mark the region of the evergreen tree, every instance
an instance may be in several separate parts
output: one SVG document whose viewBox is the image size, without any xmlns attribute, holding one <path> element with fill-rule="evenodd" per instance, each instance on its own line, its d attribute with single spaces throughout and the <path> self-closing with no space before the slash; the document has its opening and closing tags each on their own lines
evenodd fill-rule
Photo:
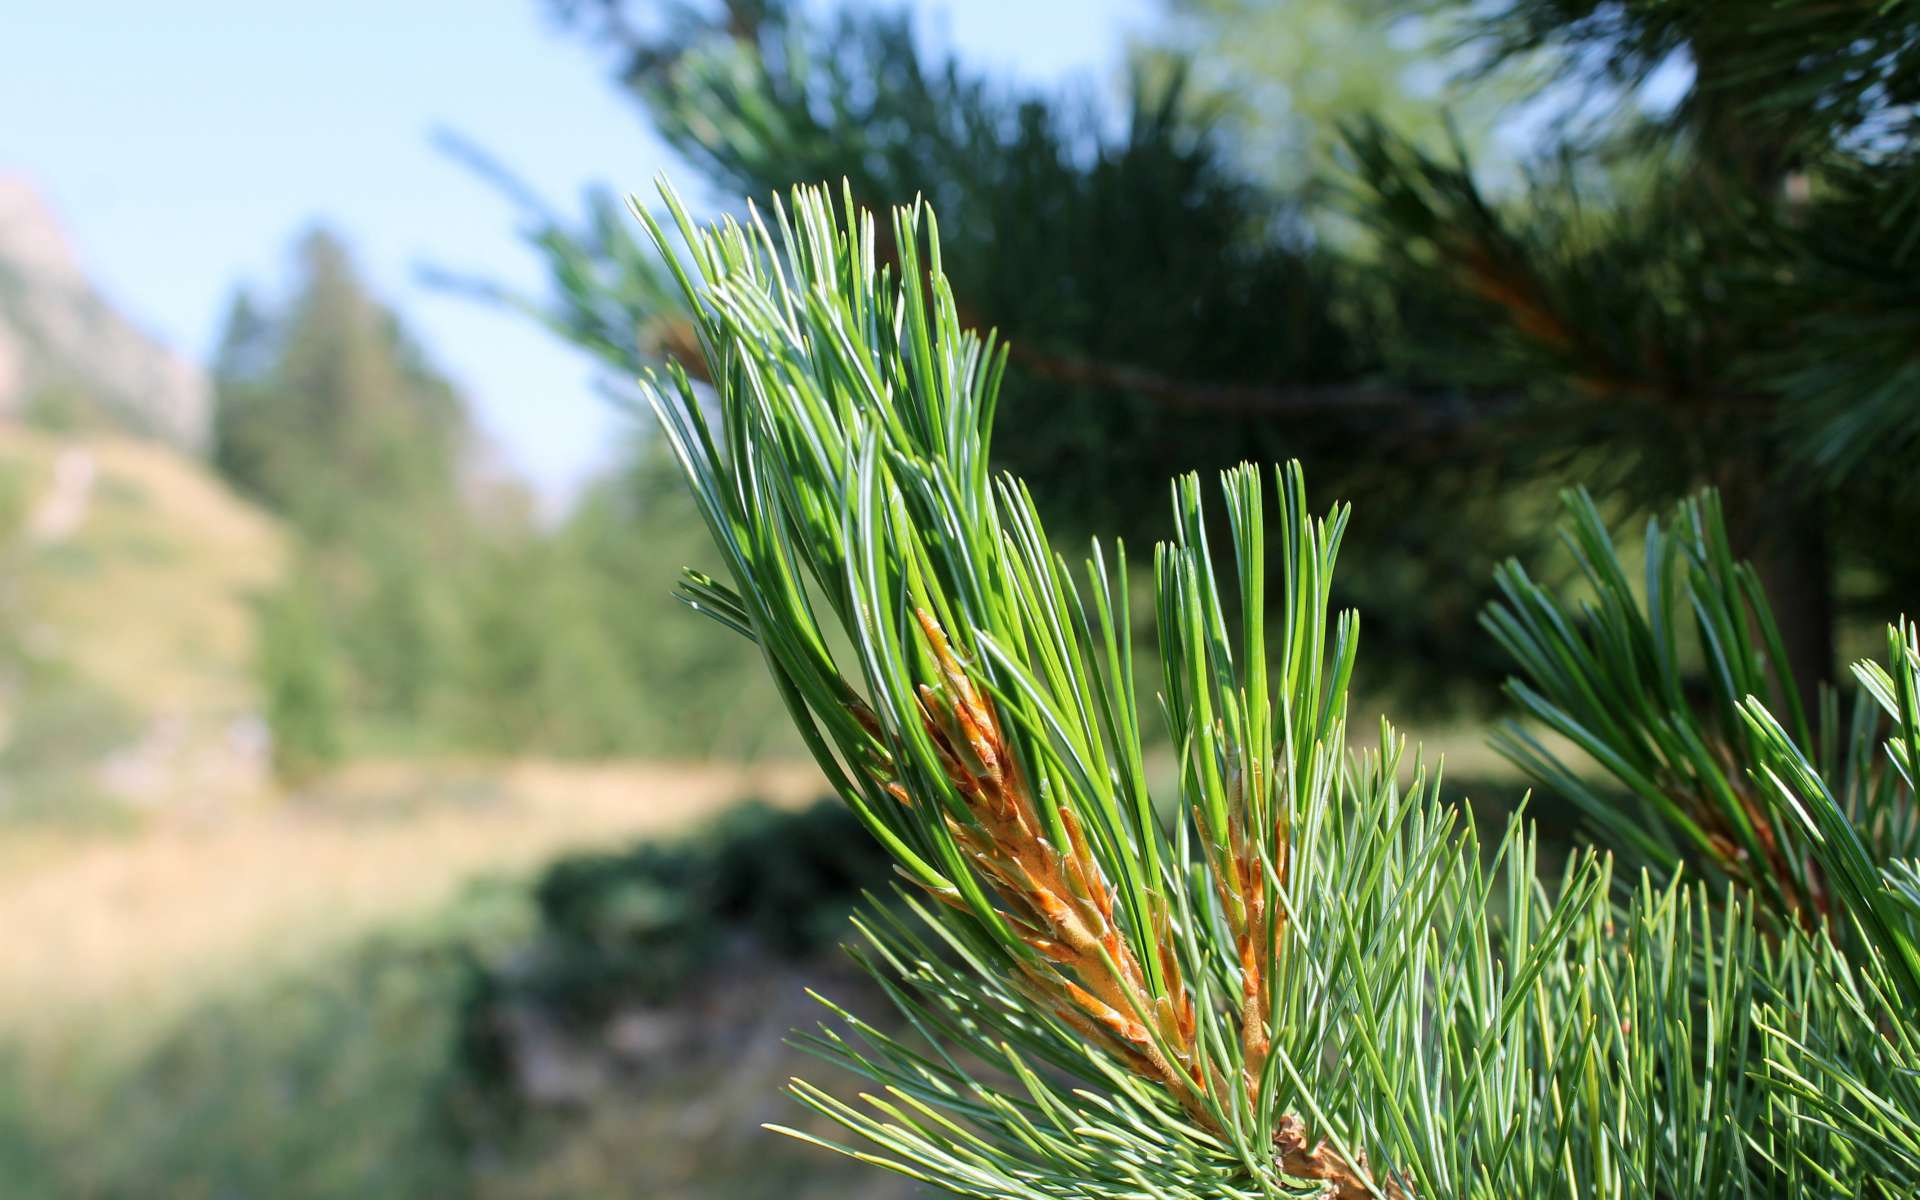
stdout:
<svg viewBox="0 0 1920 1200">
<path fill-rule="evenodd" d="M 797 182 L 844 178 L 873 206 L 925 197 L 948 215 L 949 273 L 966 317 L 1012 344 L 1004 401 L 1024 432 L 998 451 L 1071 526 L 1160 532 L 1162 517 L 1130 481 L 1257 456 L 1299 455 L 1332 493 L 1377 498 L 1355 517 L 1362 554 L 1341 589 L 1367 616 L 1415 698 L 1452 701 L 1460 681 L 1498 676 L 1470 630 L 1492 565 L 1531 546 L 1555 489 L 1581 481 L 1618 515 L 1649 514 L 1705 483 L 1728 495 L 1735 542 L 1766 577 L 1805 688 L 1831 675 L 1837 626 L 1920 587 L 1920 552 L 1861 541 L 1859 532 L 1920 519 L 1911 473 L 1876 465 L 1867 447 L 1915 445 L 1912 86 L 1910 9 L 1831 11 L 1803 2 L 1774 12 L 1685 0 L 1615 6 L 1524 0 L 1509 5 L 1393 3 L 1340 8 L 1265 0 L 1181 0 L 1171 5 L 1175 51 L 1198 57 L 1133 89 L 1127 131 L 1114 137 L 1087 104 L 1010 89 L 924 47 L 903 17 L 854 6 L 814 23 L 782 0 L 639 5 L 626 0 L 548 0 L 567 25 L 604 50 L 654 129 L 720 192 L 763 198 Z M 664 276 L 602 210 L 586 225 L 537 211 L 532 234 L 554 268 L 553 326 L 616 363 L 621 378 L 666 355 L 700 369 Z M 1541 131 L 1522 185 L 1506 161 L 1490 185 L 1441 149 L 1448 120 L 1477 151 L 1507 113 Z M 1358 190 L 1304 170 L 1344 119 Z M 1419 97 L 1421 67 L 1468 77 L 1431 103 Z M 1361 217 L 1372 237 L 1318 237 L 1330 218 Z M 1224 149 L 1215 121 L 1225 113 L 1235 134 Z M 1289 47 L 1332 45 L 1303 62 Z"/>
<path fill-rule="evenodd" d="M 298 779 L 351 752 L 444 749 L 504 754 L 750 756 L 793 745 L 749 649 L 687 640 L 674 632 L 674 599 L 652 583 L 660 562 L 681 558 L 700 536 L 663 448 L 640 446 L 619 470 L 590 486 L 566 518 L 550 529 L 536 518 L 532 498 L 508 482 L 481 482 L 465 405 L 394 314 L 369 291 L 337 238 L 318 232 L 299 243 L 292 292 L 277 304 L 244 290 L 235 297 L 218 357 L 215 463 L 232 485 L 286 517 L 299 544 L 300 572 L 260 613 L 267 709 L 286 772 Z"/>
<path fill-rule="evenodd" d="M 1762 6 L 1681 0 L 1614 5 L 1554 0 L 1517 0 L 1462 7 L 1494 60 L 1548 51 L 1562 67 L 1547 86 L 1610 99 L 1641 117 L 1581 128 L 1542 151 L 1542 165 L 1519 197 L 1488 196 L 1465 161 L 1433 158 L 1381 127 L 1358 130 L 1351 143 L 1386 244 L 1415 285 L 1458 296 L 1457 317 L 1431 356 L 1480 388 L 1510 392 L 1518 402 L 1484 417 L 1486 453 L 1523 452 L 1550 462 L 1577 459 L 1585 481 L 1620 491 L 1642 510 L 1708 483 L 1725 495 L 1736 550 L 1756 559 L 1809 706 L 1814 683 L 1832 675 L 1839 567 L 1864 566 L 1881 584 L 1874 599 L 1910 598 L 1918 581 L 1911 538 L 1890 545 L 1883 524 L 1915 519 L 1912 473 L 1897 465 L 1920 447 L 1920 244 L 1912 214 L 1920 195 L 1920 127 L 1913 101 L 1920 76 L 1920 10 L 1909 4 L 1844 9 L 1802 2 Z"/>
<path fill-rule="evenodd" d="M 271 410 L 272 395 L 268 388 L 276 354 L 274 322 L 250 289 L 241 286 L 231 299 L 214 361 L 215 402 L 213 411 L 210 455 L 215 469 L 237 489 L 257 497 L 266 494 L 275 465 L 271 460 L 272 440 L 264 435 L 263 427 Z"/>
<path fill-rule="evenodd" d="M 461 482 L 471 436 L 463 403 L 393 314 L 369 292 L 339 239 L 317 230 L 297 244 L 292 292 L 280 305 L 269 305 L 244 288 L 233 301 L 216 360 L 213 461 L 229 483 L 287 519 L 302 543 L 302 623 L 315 625 L 322 633 L 301 643 L 288 669 L 305 672 L 304 656 L 325 654 L 331 700 L 365 721 L 407 728 L 428 718 L 433 691 L 444 683 L 457 602 L 450 590 L 471 529 Z M 278 704 L 270 686 L 269 707 L 278 740 L 315 741 L 297 727 L 279 728 L 279 718 L 303 723 L 304 703 Z M 263 613 L 262 639 L 271 646 L 293 619 L 271 607 Z M 323 740 L 332 756 L 340 755 L 347 732 L 331 717 Z"/>
<path fill-rule="evenodd" d="M 1003 85 L 923 45 L 904 15 L 853 6 L 817 22 L 786 2 L 640 6 L 617 0 L 579 0 L 554 5 L 569 25 L 605 49 L 652 127 L 721 193 L 764 198 L 798 182 L 846 178 L 860 201 L 877 206 L 924 197 L 949 216 L 947 269 L 969 322 L 997 330 L 1011 347 L 1003 402 L 1023 433 L 997 451 L 1067 528 L 1159 534 L 1166 516 L 1137 480 L 1259 456 L 1300 456 L 1330 490 L 1378 497 L 1379 509 L 1356 518 L 1370 554 L 1343 579 L 1343 596 L 1374 620 L 1386 649 L 1370 680 L 1419 684 L 1411 693 L 1436 708 L 1497 677 L 1497 662 L 1471 634 L 1492 567 L 1536 532 L 1509 510 L 1514 464 L 1486 458 L 1466 436 L 1470 398 L 1397 349 L 1406 330 L 1432 324 L 1447 301 L 1429 290 L 1382 288 L 1318 234 L 1318 188 L 1274 189 L 1231 159 L 1215 129 L 1224 108 L 1162 62 L 1135 75 L 1119 130 L 1100 103 Z M 581 221 L 544 209 L 508 180 L 529 211 L 528 236 L 551 268 L 552 295 L 524 303 L 553 329 L 605 359 L 621 380 L 670 356 L 697 373 L 701 361 L 672 281 L 602 196 Z M 1446 572 L 1423 568 L 1444 551 L 1471 559 Z"/>
<path fill-rule="evenodd" d="M 785 723 L 779 698 L 765 682 L 763 662 L 751 648 L 727 641 L 686 637 L 677 601 L 660 584 L 661 566 L 695 558 L 704 540 L 697 512 L 684 493 L 675 464 L 657 439 L 636 439 L 628 465 L 585 490 L 555 540 L 562 572 L 574 581 L 577 655 L 597 657 L 600 666 L 583 671 L 586 678 L 607 677 L 583 698 L 604 714 L 598 721 L 619 728 L 607 735 L 609 743 L 629 752 L 675 756 L 709 756 L 737 762 L 800 749 Z M 583 696 L 556 689 L 555 700 L 570 710 L 581 707 Z"/>
<path fill-rule="evenodd" d="M 395 316 L 368 293 L 341 241 L 317 229 L 297 246 L 295 287 L 283 310 L 270 313 L 243 290 L 232 305 L 217 359 L 214 461 L 235 485 L 293 520 L 304 532 L 323 541 L 353 537 L 388 513 L 403 512 L 412 528 L 443 522 L 459 508 L 458 481 L 469 435 L 463 406 L 450 384 L 434 370 Z"/>
</svg>

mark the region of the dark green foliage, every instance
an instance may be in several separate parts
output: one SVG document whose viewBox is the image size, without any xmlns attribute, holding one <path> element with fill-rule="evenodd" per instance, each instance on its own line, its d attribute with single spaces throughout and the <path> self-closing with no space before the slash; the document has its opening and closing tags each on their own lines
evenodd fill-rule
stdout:
<svg viewBox="0 0 1920 1200">
<path fill-rule="evenodd" d="M 539 928 L 527 952 L 509 969 L 478 980 L 471 1028 L 485 1031 L 487 1010 L 506 1001 L 531 1001 L 552 1017 L 578 1023 L 600 1020 L 616 1005 L 653 1005 L 673 1001 L 707 969 L 759 955 L 798 960 L 827 951 L 846 936 L 846 919 L 864 892 L 885 883 L 890 862 L 841 805 L 824 799 L 803 810 L 785 811 L 752 801 L 741 804 L 695 835 L 677 840 L 641 842 L 625 852 L 582 854 L 551 865 L 533 888 Z M 470 1048 L 484 1060 L 484 1038 Z"/>
<path fill-rule="evenodd" d="M 1492 5 L 1434 5 L 1467 15 L 1489 63 L 1539 55 L 1631 116 L 1581 122 L 1542 148 L 1524 189 L 1489 189 L 1462 158 L 1421 151 L 1374 123 L 1355 129 L 1348 142 L 1387 265 L 1409 286 L 1455 296 L 1454 320 L 1431 328 L 1425 356 L 1440 376 L 1517 399 L 1487 424 L 1486 451 L 1535 460 L 1647 513 L 1706 483 L 1726 496 L 1730 538 L 1766 582 L 1805 705 L 1835 667 L 1834 632 L 1844 599 L 1880 614 L 1911 599 L 1918 580 L 1911 540 L 1882 536 L 1920 515 L 1906 462 L 1920 442 L 1916 207 L 1920 197 L 1920 125 L 1912 103 L 1920 75 L 1920 7 L 1905 2 L 1873 6 L 1719 3 L 1702 0 L 1510 0 Z M 1843 572 L 1859 584 L 1841 597 Z"/>
<path fill-rule="evenodd" d="M 1342 581 L 1342 598 L 1364 612 L 1382 649 L 1365 682 L 1407 685 L 1410 700 L 1438 709 L 1489 691 L 1498 665 L 1470 631 L 1493 565 L 1539 529 L 1510 501 L 1534 476 L 1479 454 L 1465 432 L 1470 399 L 1395 347 L 1405 329 L 1430 326 L 1450 298 L 1385 287 L 1317 229 L 1319 188 L 1279 193 L 1258 182 L 1267 172 L 1234 161 L 1217 129 L 1223 110 L 1164 64 L 1136 73 L 1119 115 L 1083 96 L 1052 97 L 999 82 L 925 45 L 903 14 L 852 6 L 813 21 L 787 3 L 672 5 L 666 15 L 618 0 L 575 0 L 554 5 L 571 26 L 608 53 L 651 126 L 724 192 L 764 200 L 795 182 L 847 178 L 858 201 L 877 206 L 925 197 L 948 215 L 946 267 L 968 323 L 998 330 L 1011 348 L 1002 402 L 1023 433 L 996 446 L 997 461 L 1026 477 L 1057 529 L 1119 531 L 1145 540 L 1165 533 L 1164 516 L 1146 480 L 1252 457 L 1301 457 L 1328 493 L 1374 496 L 1379 508 L 1356 517 L 1366 556 Z M 501 296 L 604 360 L 622 389 L 641 367 L 668 359 L 702 370 L 688 317 L 660 263 L 598 194 L 580 220 L 547 209 L 497 167 L 464 151 L 526 207 L 526 234 L 551 272 L 548 297 Z M 895 252 L 884 230 L 876 252 L 887 262 Z M 1469 558 L 1436 571 L 1442 553 Z"/>
<path fill-rule="evenodd" d="M 1736 144 L 1706 148 L 1708 153 L 1750 154 L 1763 145 L 1795 155 L 1843 145 L 1885 153 L 1891 140 L 1910 139 L 1917 121 L 1913 105 L 1920 100 L 1920 9 L 1907 0 L 1856 6 L 1824 4 L 1814 0 L 1750 3 L 1709 0 L 1634 0 L 1625 4 L 1596 0 L 1511 0 L 1479 8 L 1473 15 L 1497 58 L 1548 48 L 1569 51 L 1557 59 L 1564 75 L 1617 87 L 1634 87 L 1676 59 L 1689 61 L 1699 73 L 1682 104 L 1684 120 L 1697 120 L 1714 112 L 1733 114 L 1748 132 Z"/>
<path fill-rule="evenodd" d="M 1241 161 L 1259 177 L 1294 186 L 1311 185 L 1332 166 L 1341 123 L 1360 113 L 1373 115 L 1428 145 L 1463 136 L 1475 148 L 1498 144 L 1494 136 L 1527 72 L 1518 67 L 1468 82 L 1446 76 L 1481 63 L 1480 48 L 1460 43 L 1470 16 L 1435 5 L 1416 6 L 1392 0 L 1164 0 L 1165 26 L 1131 48 L 1136 56 L 1152 56 L 1163 40 L 1174 55 L 1190 56 L 1195 82 L 1223 106 Z"/>
<path fill-rule="evenodd" d="M 1336 261 L 1309 238 L 1299 202 L 1262 192 L 1231 166 L 1181 82 L 1134 82 L 1118 130 L 1092 102 L 1050 99 L 993 81 L 955 61 L 923 51 L 905 15 L 847 10 L 813 26 L 784 3 L 729 8 L 725 19 L 688 17 L 641 41 L 609 36 L 625 81 L 663 137 L 727 193 L 764 199 L 800 182 L 847 178 L 858 201 L 878 208 L 923 197 L 949 216 L 949 273 L 969 323 L 997 328 L 1014 349 L 1004 402 L 1024 435 L 1000 450 L 1056 509 L 1132 529 L 1161 521 L 1157 505 L 1126 482 L 1208 463 L 1228 463 L 1293 409 L 1338 415 L 1342 396 L 1320 388 L 1364 387 L 1377 365 L 1362 315 L 1343 300 Z M 684 325 L 687 316 L 651 266 L 630 235 L 595 221 L 574 235 L 555 218 L 539 235 L 555 269 L 558 326 L 583 330 L 628 274 L 626 329 Z M 686 334 L 659 333 L 620 344 L 619 370 L 629 376 L 662 351 L 690 349 Z M 588 29 L 601 8 L 620 16 L 619 28 L 649 28 L 618 4 L 565 6 Z"/>
<path fill-rule="evenodd" d="M 1164 533 L 1141 480 L 1242 458 L 1300 457 L 1330 494 L 1370 497 L 1354 518 L 1361 553 L 1341 588 L 1388 650 L 1369 682 L 1414 683 L 1409 699 L 1448 707 L 1498 671 L 1469 629 L 1493 564 L 1534 545 L 1556 489 L 1575 481 L 1629 511 L 1652 512 L 1705 483 L 1729 496 L 1733 541 L 1767 580 L 1797 672 L 1808 687 L 1832 673 L 1837 622 L 1879 612 L 1920 586 L 1920 556 L 1862 539 L 1860 527 L 1916 520 L 1912 475 L 1867 450 L 1917 446 L 1912 214 L 1920 200 L 1912 138 L 1913 10 L 1720 5 L 1682 0 L 1361 6 L 1338 13 L 1339 37 L 1385 40 L 1396 73 L 1412 33 L 1468 77 L 1450 95 L 1470 104 L 1468 144 L 1483 149 L 1500 114 L 1531 109 L 1536 139 L 1525 185 L 1486 186 L 1435 147 L 1440 116 L 1391 94 L 1402 78 L 1380 79 L 1380 111 L 1307 102 L 1322 119 L 1357 122 L 1346 149 L 1357 192 L 1274 169 L 1234 122 L 1288 67 L 1285 49 L 1327 33 L 1311 6 L 1182 2 L 1173 33 L 1201 53 L 1192 75 L 1162 54 L 1118 122 L 1077 101 L 1008 88 L 925 46 L 904 15 L 850 5 L 810 19 L 789 3 L 685 3 L 658 10 L 623 0 L 549 0 L 565 22 L 605 52 L 654 129 L 721 192 L 762 199 L 793 183 L 846 178 L 869 206 L 926 198 L 948 216 L 949 274 L 968 322 L 998 329 L 1012 347 L 1003 402 L 1024 432 L 997 447 L 1000 462 L 1026 478 L 1057 527 Z M 553 270 L 553 302 L 529 306 L 629 377 L 640 363 L 670 356 L 697 371 L 698 357 L 657 264 L 610 223 L 604 198 L 581 224 L 534 207 L 530 233 Z M 1664 66 L 1665 91 L 1639 106 L 1637 89 Z M 1573 77 L 1595 86 L 1596 103 L 1580 103 Z M 1838 505 L 1874 521 L 1836 520 Z"/>
</svg>

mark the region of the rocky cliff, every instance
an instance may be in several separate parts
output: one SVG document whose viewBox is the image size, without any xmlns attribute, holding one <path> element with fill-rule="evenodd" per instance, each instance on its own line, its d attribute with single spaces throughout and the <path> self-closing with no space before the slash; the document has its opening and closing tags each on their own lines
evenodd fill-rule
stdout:
<svg viewBox="0 0 1920 1200">
<path fill-rule="evenodd" d="M 0 418 L 40 417 L 43 421 L 104 425 L 197 452 L 206 445 L 211 412 L 211 390 L 204 372 L 145 333 L 114 308 L 88 280 L 55 216 L 27 180 L 0 174 Z"/>
</svg>

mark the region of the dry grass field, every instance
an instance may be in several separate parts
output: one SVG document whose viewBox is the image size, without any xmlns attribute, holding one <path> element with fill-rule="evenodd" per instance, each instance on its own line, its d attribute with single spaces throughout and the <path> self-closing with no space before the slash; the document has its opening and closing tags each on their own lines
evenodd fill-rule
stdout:
<svg viewBox="0 0 1920 1200">
<path fill-rule="evenodd" d="M 559 855 L 614 849 L 688 828 L 744 796 L 796 803 L 819 794 L 811 765 L 754 769 L 652 763 L 359 765 L 299 794 L 213 811 L 151 812 L 118 827 L 0 826 L 0 1128 L 0 1194 L 23 1197 L 441 1197 L 480 1186 L 484 1195 L 598 1196 L 634 1171 L 661 1172 L 669 1163 L 596 1145 L 605 1128 L 655 1128 L 669 1110 L 642 1103 L 552 1144 L 492 1151 L 481 1170 L 439 1122 L 459 1029 L 465 956 L 529 928 L 529 881 Z M 754 1111 L 712 1113 L 702 1136 L 734 1146 L 779 1105 L 775 1079 L 753 1090 Z M 675 1168 L 696 1177 L 705 1169 L 697 1156 Z M 764 1039 L 777 1047 L 784 1023 Z"/>
<path fill-rule="evenodd" d="M 153 816 L 131 831 L 24 830 L 0 836 L 0 1028 L 38 1040 L 110 1026 L 128 1034 L 127 1013 L 143 1014 L 139 1025 L 163 1021 L 221 978 L 289 969 L 368 932 L 433 909 L 475 876 L 524 873 L 567 851 L 621 845 L 643 835 L 673 831 L 746 794 L 795 802 L 818 794 L 817 775 L 810 766 L 735 768 L 664 764 L 575 765 L 527 762 L 501 765 L 368 765 L 355 767 L 300 796 L 207 818 Z"/>
</svg>

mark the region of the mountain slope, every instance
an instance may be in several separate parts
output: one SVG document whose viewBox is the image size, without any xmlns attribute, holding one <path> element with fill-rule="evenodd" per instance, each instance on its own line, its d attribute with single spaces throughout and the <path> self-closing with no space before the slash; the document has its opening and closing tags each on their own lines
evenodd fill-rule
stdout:
<svg viewBox="0 0 1920 1200">
<path fill-rule="evenodd" d="M 235 495 L 197 462 L 159 444 L 116 435 L 58 436 L 0 425 L 0 490 L 8 523 L 0 558 L 0 813 L 8 807 L 62 807 L 91 796 L 149 805 L 178 798 L 215 799 L 264 786 L 264 740 L 254 673 L 251 598 L 277 581 L 287 561 L 286 537 L 274 520 Z"/>
<path fill-rule="evenodd" d="M 103 298 L 84 275 L 55 217 L 30 185 L 19 178 L 0 176 L 0 416 L 19 418 L 33 412 L 78 424 L 110 427 L 198 452 L 207 445 L 211 416 L 211 390 L 204 372 L 142 332 Z"/>
</svg>

